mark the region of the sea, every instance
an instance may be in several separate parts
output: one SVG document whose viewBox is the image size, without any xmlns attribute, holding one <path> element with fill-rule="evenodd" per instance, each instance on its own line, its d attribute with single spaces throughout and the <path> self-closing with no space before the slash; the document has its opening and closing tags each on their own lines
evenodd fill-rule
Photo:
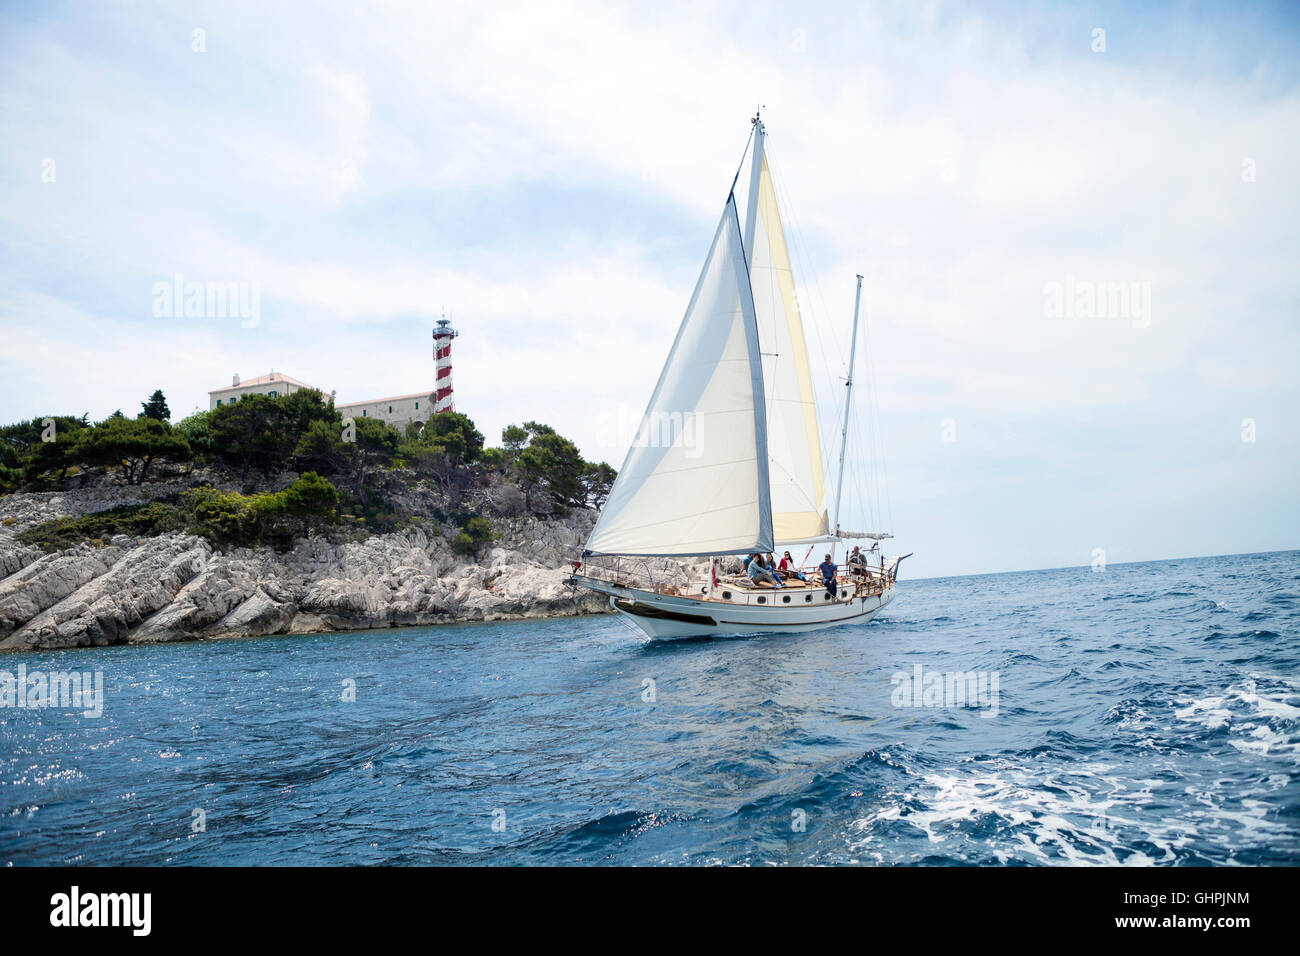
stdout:
<svg viewBox="0 0 1300 956">
<path fill-rule="evenodd" d="M 1218 866 L 1300 864 L 1300 551 L 899 582 L 898 597 L 875 621 L 817 632 L 652 644 L 612 615 L 6 655 L 0 673 L 101 675 L 100 713 L 13 699 L 0 712 L 0 863 L 100 865 L 1054 865 Z"/>
</svg>

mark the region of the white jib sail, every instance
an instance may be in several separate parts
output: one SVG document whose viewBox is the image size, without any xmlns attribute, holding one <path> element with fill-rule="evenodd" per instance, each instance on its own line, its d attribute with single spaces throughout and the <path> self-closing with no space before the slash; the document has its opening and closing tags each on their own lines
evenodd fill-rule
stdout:
<svg viewBox="0 0 1300 956">
<path fill-rule="evenodd" d="M 682 556 L 771 551 L 773 545 L 762 369 L 753 304 L 733 196 L 728 200 L 699 280 L 635 439 L 586 546 L 589 553 L 653 556 Z"/>
<path fill-rule="evenodd" d="M 750 259 L 750 276 L 765 372 L 764 382 L 768 413 L 767 425 L 773 534 L 777 542 L 792 542 L 825 536 L 828 531 L 822 456 L 811 375 L 789 256 L 766 155 L 761 160 Z"/>
</svg>

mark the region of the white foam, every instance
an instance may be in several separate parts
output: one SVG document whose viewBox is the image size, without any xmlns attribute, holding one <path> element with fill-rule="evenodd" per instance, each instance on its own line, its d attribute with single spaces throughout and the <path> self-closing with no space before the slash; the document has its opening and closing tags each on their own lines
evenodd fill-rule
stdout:
<svg viewBox="0 0 1300 956">
<path fill-rule="evenodd" d="M 1183 702 L 1184 706 L 1175 709 L 1175 716 L 1180 720 L 1201 725 L 1210 730 L 1228 727 L 1231 735 L 1227 743 L 1241 752 L 1263 757 L 1280 756 L 1300 761 L 1300 733 L 1296 730 L 1300 722 L 1300 707 L 1290 701 L 1297 696 L 1295 678 L 1253 675 L 1247 679 L 1230 685 L 1223 694 Z M 1260 683 L 1268 684 L 1268 690 L 1260 690 Z"/>
<path fill-rule="evenodd" d="M 877 808 L 872 814 L 855 822 L 852 829 L 857 836 L 849 849 L 870 851 L 879 823 L 899 820 L 924 833 L 930 843 L 961 859 L 977 858 L 985 848 L 983 841 L 968 849 L 971 838 L 960 824 L 991 816 L 998 819 L 1000 827 L 1015 828 L 1016 848 L 989 848 L 1001 864 L 1015 859 L 1076 865 L 1146 865 L 1177 860 L 1174 852 L 1195 835 L 1173 827 L 1165 833 L 1152 833 L 1149 821 L 1139 819 L 1139 809 L 1153 799 L 1149 790 L 1130 791 L 1108 773 L 1112 765 L 1095 762 L 1045 772 L 1040 767 L 1003 760 L 991 769 L 969 774 L 925 774 L 922 781 L 929 792 L 902 796 Z M 1126 849 L 1123 831 L 1142 830 L 1145 839 L 1163 851 L 1157 859 Z"/>
</svg>

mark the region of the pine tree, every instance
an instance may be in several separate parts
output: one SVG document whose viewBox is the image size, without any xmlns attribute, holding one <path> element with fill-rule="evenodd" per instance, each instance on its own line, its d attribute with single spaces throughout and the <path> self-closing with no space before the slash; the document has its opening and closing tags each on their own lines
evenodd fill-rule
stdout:
<svg viewBox="0 0 1300 956">
<path fill-rule="evenodd" d="M 157 389 L 150 397 L 147 402 L 142 403 L 142 412 L 140 417 L 161 421 L 170 421 L 170 410 L 161 389 Z"/>
</svg>

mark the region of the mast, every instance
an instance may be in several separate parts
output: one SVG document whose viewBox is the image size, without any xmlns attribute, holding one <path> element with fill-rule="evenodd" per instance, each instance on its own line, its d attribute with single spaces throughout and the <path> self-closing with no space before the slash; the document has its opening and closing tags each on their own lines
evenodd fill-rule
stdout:
<svg viewBox="0 0 1300 956">
<path fill-rule="evenodd" d="M 844 468 L 847 443 L 847 434 L 851 404 L 851 395 L 855 365 L 857 338 L 862 281 L 863 277 L 859 273 L 857 277 L 854 314 L 852 329 L 850 360 L 846 385 L 846 396 L 841 441 L 841 452 L 839 460 L 833 531 L 837 536 L 840 530 L 840 508 L 842 497 Z"/>
<path fill-rule="evenodd" d="M 751 169 L 745 226 L 742 238 L 742 243 L 747 264 L 752 264 L 758 205 L 758 199 L 763 157 L 765 130 L 760 115 L 757 111 L 752 120 L 753 128 L 753 145 Z"/>
</svg>

